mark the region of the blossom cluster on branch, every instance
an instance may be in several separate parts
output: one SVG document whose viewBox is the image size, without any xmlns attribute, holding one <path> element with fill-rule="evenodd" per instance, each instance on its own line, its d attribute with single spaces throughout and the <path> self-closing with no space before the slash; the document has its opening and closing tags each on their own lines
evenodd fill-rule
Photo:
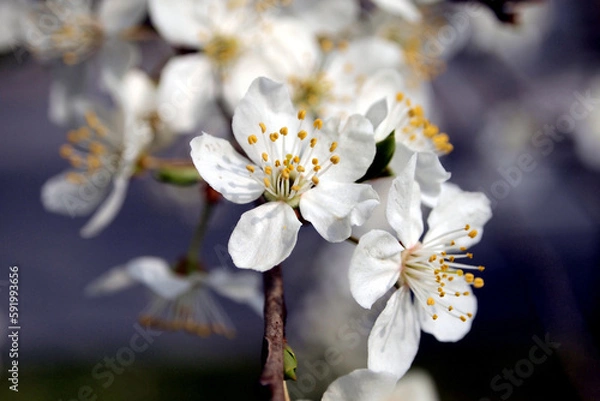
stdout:
<svg viewBox="0 0 600 401">
<path fill-rule="evenodd" d="M 470 329 L 478 309 L 474 292 L 484 286 L 483 266 L 475 263 L 469 248 L 479 242 L 491 212 L 490 202 L 483 193 L 465 191 L 449 182 L 451 175 L 441 161 L 454 149 L 449 136 L 431 120 L 433 99 L 427 83 L 443 70 L 445 61 L 466 41 L 458 27 L 455 40 L 442 46 L 434 41 L 438 29 L 453 27 L 453 16 L 483 12 L 432 0 L 130 0 L 49 0 L 41 2 L 10 1 L 2 3 L 7 21 L 21 28 L 2 37 L 3 50 L 27 49 L 35 60 L 52 68 L 54 77 L 49 96 L 49 120 L 68 129 L 66 140 L 58 152 L 68 165 L 64 172 L 48 179 L 41 189 L 41 200 L 48 211 L 73 217 L 92 215 L 80 231 L 84 238 L 96 237 L 114 220 L 125 203 L 129 185 L 138 177 L 149 175 L 166 186 L 197 186 L 203 209 L 195 233 L 181 255 L 167 255 L 173 264 L 159 256 L 139 256 L 101 276 L 85 289 L 90 296 L 112 292 L 141 281 L 155 294 L 140 318 L 141 324 L 167 330 L 184 330 L 195 335 L 233 335 L 235 326 L 212 294 L 246 304 L 262 316 L 264 307 L 266 350 L 264 384 L 271 388 L 271 398 L 288 397 L 284 380 L 294 378 L 283 357 L 268 354 L 286 348 L 282 278 L 302 227 L 310 226 L 328 243 L 355 243 L 347 275 L 354 300 L 366 310 L 382 297 L 388 300 L 368 338 L 368 365 L 332 383 L 322 400 L 387 400 L 412 364 L 423 331 L 444 342 L 461 340 Z M 203 240 L 212 227 L 211 212 L 223 200 L 253 206 L 240 216 L 226 247 L 239 272 L 222 266 L 209 268 L 200 256 Z M 172 160 L 160 155 L 182 139 L 190 142 L 190 152 Z M 262 272 L 267 283 L 262 294 L 260 277 L 250 270 Z"/>
</svg>

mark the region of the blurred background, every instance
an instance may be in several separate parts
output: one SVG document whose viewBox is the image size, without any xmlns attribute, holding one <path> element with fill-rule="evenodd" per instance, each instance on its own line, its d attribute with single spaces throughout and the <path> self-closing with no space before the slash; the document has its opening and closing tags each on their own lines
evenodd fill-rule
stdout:
<svg viewBox="0 0 600 401">
<path fill-rule="evenodd" d="M 460 34 L 441 74 L 431 82 L 433 120 L 448 133 L 456 149 L 441 161 L 464 190 L 485 192 L 492 200 L 494 216 L 485 228 L 482 242 L 473 249 L 476 263 L 485 264 L 485 287 L 477 292 L 480 307 L 471 332 L 459 343 L 443 344 L 424 334 L 414 366 L 430 372 L 441 400 L 548 400 L 600 400 L 599 329 L 600 217 L 600 3 L 596 0 L 546 1 L 542 12 L 523 15 L 522 28 L 499 27 L 487 10 L 448 19 Z M 123 354 L 137 332 L 136 319 L 149 300 L 148 291 L 140 286 L 106 297 L 86 298 L 83 288 L 110 268 L 142 255 L 155 255 L 173 262 L 184 253 L 201 209 L 199 189 L 172 190 L 176 203 L 158 195 L 160 185 L 147 175 L 135 178 L 117 220 L 92 241 L 78 236 L 85 219 L 48 214 L 40 203 L 40 189 L 46 180 L 66 168 L 57 151 L 65 139 L 65 130 L 48 122 L 48 94 L 53 72 L 19 50 L 0 57 L 0 116 L 3 140 L 0 146 L 0 306 L 7 311 L 9 266 L 18 265 L 20 294 L 19 395 L 8 390 L 7 313 L 0 314 L 0 400 L 138 400 L 257 399 L 263 321 L 246 307 L 221 299 L 238 332 L 232 340 L 221 337 L 200 338 L 184 333 L 161 333 L 125 367 L 115 369 L 111 385 L 93 375 L 96 366 Z M 289 386 L 293 399 L 318 399 L 331 380 L 365 364 L 366 336 L 374 316 L 352 304 L 345 283 L 345 274 L 331 256 L 349 250 L 347 243 L 331 250 L 306 229 L 284 270 L 288 316 L 288 340 L 299 356 L 298 382 Z M 216 208 L 215 228 L 205 242 L 202 254 L 209 265 L 223 264 L 222 251 L 243 207 L 223 202 Z M 345 353 L 340 363 L 325 362 L 332 347 Z M 531 354 L 534 346 L 545 350 L 545 361 L 537 363 Z M 177 149 L 185 156 L 190 138 L 182 138 Z M 155 48 L 146 43 L 143 55 L 154 58 Z"/>
</svg>

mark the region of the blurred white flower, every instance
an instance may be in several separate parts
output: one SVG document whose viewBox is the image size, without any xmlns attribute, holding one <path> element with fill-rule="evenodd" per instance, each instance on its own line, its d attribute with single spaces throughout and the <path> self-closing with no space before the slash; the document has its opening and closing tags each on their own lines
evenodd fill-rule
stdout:
<svg viewBox="0 0 600 401">
<path fill-rule="evenodd" d="M 369 337 L 368 364 L 369 369 L 391 373 L 400 377 L 409 369 L 418 349 L 421 330 L 432 334 L 440 341 L 458 341 L 470 330 L 472 319 L 476 312 L 477 303 L 470 287 L 480 288 L 484 284 L 483 280 L 463 270 L 483 270 L 483 266 L 473 266 L 457 260 L 473 258 L 465 249 L 479 241 L 483 226 L 491 216 L 490 202 L 483 194 L 464 192 L 448 183 L 444 186 L 438 204 L 430 213 L 427 221 L 429 229 L 423 238 L 419 240 L 423 231 L 419 185 L 413 180 L 417 157 L 413 156 L 406 168 L 394 181 L 388 198 L 387 219 L 396 232 L 397 239 L 386 231 L 374 230 L 361 237 L 351 262 L 349 273 L 351 291 L 358 304 L 368 309 L 394 286 L 396 289 L 376 321 Z"/>
<path fill-rule="evenodd" d="M 439 2 L 442 0 L 371 0 L 380 8 L 392 14 L 400 16 L 409 21 L 413 22 L 417 22 L 421 20 L 422 16 L 421 12 L 418 7 L 419 4 L 429 4 Z"/>
<path fill-rule="evenodd" d="M 233 232 L 229 242 L 229 251 L 237 267 L 266 271 L 286 259 L 294 248 L 301 224 L 294 209 L 299 208 L 303 218 L 310 221 L 320 235 L 330 242 L 340 242 L 351 236 L 351 226 L 363 224 L 377 203 L 377 195 L 368 185 L 353 183 L 364 175 L 375 155 L 375 144 L 371 122 L 360 115 L 351 116 L 340 130 L 338 120 L 315 120 L 313 124 L 307 121 L 305 111 L 295 112 L 285 86 L 264 78 L 258 78 L 252 84 L 247 94 L 238 105 L 233 118 L 233 132 L 237 141 L 250 160 L 237 153 L 228 141 L 204 134 L 191 141 L 192 158 L 201 176 L 228 200 L 240 204 L 252 202 L 263 196 L 268 202 L 243 214 Z"/>
<path fill-rule="evenodd" d="M 22 38 L 21 19 L 26 8 L 22 1 L 12 0 L 0 0 L 0 54 L 11 51 L 12 50 L 21 43 Z"/>
<path fill-rule="evenodd" d="M 262 317 L 263 300 L 260 276 L 251 272 L 240 272 L 232 273 L 224 268 L 213 269 L 209 271 L 199 270 L 187 271 L 187 265 L 184 261 L 173 269 L 162 258 L 146 256 L 133 259 L 123 266 L 115 267 L 88 285 L 84 291 L 90 296 L 102 295 L 125 289 L 136 283 L 141 283 L 147 286 L 154 294 L 152 301 L 140 316 L 140 324 L 163 330 L 184 330 L 195 335 L 204 336 L 214 333 L 230 337 L 235 334 L 234 325 L 211 293 L 211 291 L 236 302 L 246 304 Z"/>
<path fill-rule="evenodd" d="M 428 374 L 422 371 L 411 371 L 398 382 L 396 376 L 381 372 L 376 372 L 366 369 L 359 369 L 350 373 L 335 380 L 329 387 L 323 396 L 322 401 L 435 401 L 439 400 L 434 382 Z"/>
</svg>

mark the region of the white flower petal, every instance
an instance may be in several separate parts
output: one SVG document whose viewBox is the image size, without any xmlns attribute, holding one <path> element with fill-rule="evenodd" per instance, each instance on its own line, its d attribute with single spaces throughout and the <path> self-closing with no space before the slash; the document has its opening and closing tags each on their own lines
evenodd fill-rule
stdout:
<svg viewBox="0 0 600 401">
<path fill-rule="evenodd" d="M 250 164 L 248 160 L 235 151 L 229 141 L 209 135 L 205 133 L 193 139 L 190 144 L 191 148 L 191 157 L 202 178 L 227 199 L 235 203 L 242 204 L 251 202 L 259 198 L 265 189 L 263 184 L 251 178 L 250 172 L 245 168 Z M 259 174 L 259 168 L 254 174 Z"/>
<path fill-rule="evenodd" d="M 129 184 L 129 174 L 122 174 L 115 178 L 112 191 L 108 197 L 80 231 L 80 235 L 85 238 L 90 238 L 97 235 L 105 228 L 109 225 L 116 216 L 121 208 L 126 196 L 127 191 Z"/>
<path fill-rule="evenodd" d="M 113 94 L 121 92 L 121 84 L 127 72 L 141 61 L 141 54 L 139 49 L 132 44 L 116 38 L 106 41 L 99 51 L 98 57 L 101 68 L 101 83 L 108 92 Z"/>
<path fill-rule="evenodd" d="M 200 45 L 200 33 L 205 31 L 210 17 L 208 13 L 204 14 L 200 8 L 203 3 L 193 0 L 149 0 L 149 14 L 154 25 L 163 38 L 173 45 L 186 46 L 197 49 Z"/>
<path fill-rule="evenodd" d="M 461 228 L 468 224 L 470 225 L 470 230 L 477 230 L 477 235 L 473 238 L 465 236 L 456 240 L 456 246 L 462 246 L 469 247 L 479 242 L 483 232 L 483 226 L 492 216 L 490 200 L 483 193 L 462 191 L 459 187 L 451 184 L 443 184 L 442 191 L 437 205 L 431 212 L 428 218 L 429 230 L 423 239 L 423 243 L 444 233 Z"/>
<path fill-rule="evenodd" d="M 397 384 L 391 396 L 383 401 L 404 401 L 408 400 L 423 401 L 439 401 L 439 397 L 437 393 L 435 383 L 431 376 L 424 371 L 411 369 Z"/>
<path fill-rule="evenodd" d="M 129 0 L 125 1 L 119 0 L 104 0 L 100 2 L 98 13 L 98 17 L 105 31 L 110 35 L 116 34 L 123 30 L 134 26 L 142 21 L 146 14 L 148 0 Z"/>
<path fill-rule="evenodd" d="M 262 293 L 262 282 L 261 277 L 258 273 L 247 271 L 239 271 L 235 273 L 230 272 L 223 268 L 211 270 L 206 280 L 206 284 L 210 286 L 213 290 L 221 295 L 237 302 L 247 304 L 261 316 L 263 315 L 264 297 Z"/>
<path fill-rule="evenodd" d="M 421 13 L 413 2 L 412 0 L 372 0 L 376 5 L 389 12 L 403 17 L 408 21 L 412 22 L 416 22 L 421 20 Z"/>
<path fill-rule="evenodd" d="M 363 225 L 353 228 L 353 236 L 359 238 L 363 235 L 372 230 L 377 229 L 383 230 L 395 235 L 396 233 L 389 224 L 386 216 L 386 212 L 391 185 L 395 177 L 391 176 L 392 177 L 383 177 L 367 181 L 367 182 L 378 194 L 380 202 L 373 210 L 370 217 Z"/>
<path fill-rule="evenodd" d="M 381 99 L 371 104 L 367 111 L 366 110 L 365 116 L 371 123 L 375 127 L 379 127 L 384 120 L 388 114 L 387 102 L 385 98 L 381 98 Z M 374 141 L 379 142 L 383 140 L 388 136 L 377 137 L 377 134 Z M 392 129 L 387 134 L 391 133 Z"/>
<path fill-rule="evenodd" d="M 155 293 L 161 297 L 167 299 L 174 299 L 190 289 L 192 285 L 191 281 L 177 276 L 173 272 L 166 261 L 160 258 L 154 257 L 139 257 L 128 262 L 126 268 L 129 273 L 133 278 L 149 287 Z"/>
<path fill-rule="evenodd" d="M 427 206 L 432 207 L 436 205 L 441 191 L 442 184 L 450 178 L 451 174 L 444 169 L 437 155 L 431 152 L 416 152 L 401 143 L 396 143 L 396 150 L 390 164 L 390 168 L 395 172 L 402 171 L 406 166 L 414 155 L 416 155 L 415 179 L 419 184 L 421 192 L 421 201 Z"/>
<path fill-rule="evenodd" d="M 260 142 L 265 140 L 261 133 L 259 123 L 264 123 L 268 129 L 267 135 L 272 132 L 276 132 L 283 127 L 287 127 L 291 130 L 298 125 L 296 113 L 291 102 L 289 93 L 285 85 L 278 83 L 266 78 L 261 77 L 254 80 L 243 99 L 239 103 L 233 117 L 232 127 L 235 138 L 246 153 L 248 157 L 258 163 L 260 160 Z M 259 142 L 253 146 L 248 143 L 249 135 L 255 135 Z M 293 141 L 287 141 L 291 145 Z"/>
<path fill-rule="evenodd" d="M 391 226 L 396 230 L 398 237 L 404 246 L 408 248 L 417 243 L 423 231 L 423 222 L 420 205 L 421 205 L 421 198 L 419 185 L 414 179 L 416 164 L 416 156 L 413 156 L 407 165 L 404 170 L 400 171 L 397 177 L 393 182 L 390 190 L 386 212 L 387 218 Z"/>
<path fill-rule="evenodd" d="M 280 202 L 269 202 L 244 213 L 237 224 L 229 240 L 228 249 L 235 265 L 240 268 L 247 268 L 259 271 L 266 271 L 285 260 L 291 253 L 297 241 L 297 235 L 301 225 L 293 209 L 287 204 Z"/>
<path fill-rule="evenodd" d="M 163 121 L 176 132 L 189 132 L 194 130 L 201 122 L 214 118 L 214 110 L 210 107 L 214 102 L 216 90 L 215 81 L 212 75 L 212 67 L 208 58 L 201 54 L 190 54 L 172 58 L 163 68 L 158 89 L 158 112 L 162 121 Z"/>
<path fill-rule="evenodd" d="M 348 238 L 351 234 L 353 225 L 361 225 L 369 218 L 373 209 L 379 203 L 377 193 L 367 184 L 345 184 L 333 182 L 323 182 L 302 195 L 299 205 L 303 218 L 311 222 L 319 234 L 329 242 L 340 242 Z"/>
<path fill-rule="evenodd" d="M 402 377 L 410 367 L 418 350 L 421 332 L 417 318 L 411 299 L 410 290 L 404 286 L 391 296 L 385 308 L 377 319 L 368 339 L 368 369 L 379 372 L 386 372 L 394 375 L 398 378 Z"/>
<path fill-rule="evenodd" d="M 329 124 L 329 120 L 318 134 L 319 141 L 325 140 L 329 142 L 337 141 L 338 146 L 334 153 L 340 157 L 339 163 L 324 173 L 319 176 L 323 180 L 331 180 L 341 182 L 353 182 L 361 178 L 366 172 L 375 157 L 376 149 L 373 126 L 368 119 L 360 115 L 352 115 L 346 121 L 343 127 L 338 131 L 337 124 Z"/>
<path fill-rule="evenodd" d="M 324 35 L 335 35 L 355 21 L 356 21 L 360 13 L 360 8 L 359 3 L 353 1 L 341 0 L 305 0 L 291 2 L 290 6 L 294 15 L 304 22 L 312 33 Z"/>
<path fill-rule="evenodd" d="M 370 309 L 374 302 L 384 295 L 397 282 L 400 272 L 402 247 L 392 235 L 380 230 L 374 230 L 361 237 L 350 262 L 349 273 L 350 290 L 354 298 L 362 307 Z"/>
<path fill-rule="evenodd" d="M 330 384 L 323 396 L 322 401 L 384 401 L 392 392 L 396 383 L 397 378 L 393 375 L 375 372 L 367 369 L 357 369 L 350 373 L 337 379 Z"/>
<path fill-rule="evenodd" d="M 89 180 L 81 184 L 76 184 L 66 179 L 68 171 L 53 177 L 46 181 L 42 187 L 41 194 L 41 200 L 44 207 L 47 211 L 73 217 L 89 215 L 92 211 L 96 209 L 107 193 L 112 175 L 106 180 L 101 180 L 99 175 L 91 176 Z"/>
<path fill-rule="evenodd" d="M 119 87 L 119 91 L 115 96 L 124 110 L 124 113 L 129 113 L 140 118 L 143 118 L 156 109 L 156 87 L 148 75 L 140 69 L 131 69 L 126 73 Z"/>
<path fill-rule="evenodd" d="M 132 278 L 127 269 L 123 266 L 116 266 L 87 285 L 84 290 L 85 295 L 92 297 L 120 291 L 136 283 L 136 281 Z"/>
<path fill-rule="evenodd" d="M 447 342 L 455 342 L 462 339 L 470 330 L 477 311 L 477 302 L 476 298 L 472 293 L 472 288 L 465 282 L 461 280 L 457 281 L 455 279 L 450 287 L 445 288 L 447 294 L 445 298 L 439 298 L 453 307 L 453 311 L 449 313 L 447 304 L 438 308 L 439 302 L 432 306 L 426 306 L 420 305 L 416 306 L 421 329 L 425 332 L 433 335 L 438 341 Z M 432 316 L 426 312 L 437 313 L 437 319 L 433 321 Z M 460 292 L 461 294 L 458 298 L 454 296 L 454 292 Z M 460 316 L 465 316 L 466 322 L 460 321 Z M 469 291 L 469 295 L 466 296 L 462 295 L 464 291 Z M 472 318 L 468 317 L 467 313 L 472 313 Z"/>
</svg>

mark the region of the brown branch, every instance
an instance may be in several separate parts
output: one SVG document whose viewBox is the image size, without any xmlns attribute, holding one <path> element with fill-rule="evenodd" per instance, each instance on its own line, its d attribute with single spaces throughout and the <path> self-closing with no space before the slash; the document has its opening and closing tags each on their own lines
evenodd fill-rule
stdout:
<svg viewBox="0 0 600 401">
<path fill-rule="evenodd" d="M 285 339 L 285 329 L 286 313 L 281 265 L 278 265 L 273 268 L 263 273 L 263 281 L 265 297 L 264 314 L 264 333 L 262 353 L 263 368 L 260 380 L 260 384 L 269 392 L 271 401 L 285 401 L 284 377 L 283 350 Z"/>
</svg>

